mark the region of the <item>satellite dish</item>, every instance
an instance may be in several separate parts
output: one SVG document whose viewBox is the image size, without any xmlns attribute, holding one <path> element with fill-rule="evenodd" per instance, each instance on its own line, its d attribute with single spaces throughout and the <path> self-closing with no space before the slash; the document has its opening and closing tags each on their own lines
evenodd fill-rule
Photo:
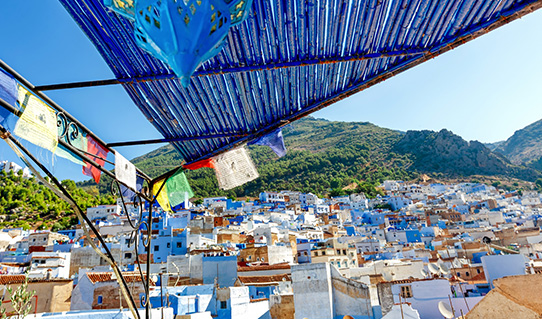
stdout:
<svg viewBox="0 0 542 319">
<path fill-rule="evenodd" d="M 439 268 L 436 264 L 432 263 L 431 262 L 428 266 L 429 271 L 434 274 L 439 274 Z"/>
<path fill-rule="evenodd" d="M 421 269 L 420 272 L 423 277 L 427 277 L 429 273 L 428 272 L 427 270 L 423 269 Z"/>
<path fill-rule="evenodd" d="M 447 304 L 442 301 L 441 300 L 438 304 L 438 308 L 440 313 L 446 318 L 451 319 L 455 318 L 455 316 L 450 305 Z"/>
<path fill-rule="evenodd" d="M 383 277 L 385 281 L 391 281 L 393 280 L 393 276 L 389 273 L 385 271 L 382 274 Z"/>
<path fill-rule="evenodd" d="M 444 274 L 446 275 L 450 273 L 450 269 L 444 264 L 440 264 L 442 265 L 439 265 L 440 271 Z"/>
</svg>

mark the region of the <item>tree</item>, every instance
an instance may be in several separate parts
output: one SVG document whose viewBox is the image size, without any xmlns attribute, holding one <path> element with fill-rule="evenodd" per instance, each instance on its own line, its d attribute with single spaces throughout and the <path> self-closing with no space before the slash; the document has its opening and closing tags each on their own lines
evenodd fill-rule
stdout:
<svg viewBox="0 0 542 319">
<path fill-rule="evenodd" d="M 35 295 L 36 291 L 28 291 L 28 274 L 22 284 L 15 289 L 11 287 L 7 287 L 7 290 L 10 295 L 11 304 L 14 310 L 15 318 L 18 319 L 22 319 L 26 317 L 30 313 L 32 306 L 32 299 Z M 6 309 L 2 306 L 0 313 L 3 319 L 6 315 Z"/>
</svg>

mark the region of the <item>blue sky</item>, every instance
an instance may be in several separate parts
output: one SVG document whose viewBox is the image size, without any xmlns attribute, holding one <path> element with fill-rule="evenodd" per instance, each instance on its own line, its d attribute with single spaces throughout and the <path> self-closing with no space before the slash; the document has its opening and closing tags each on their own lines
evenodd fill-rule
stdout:
<svg viewBox="0 0 542 319">
<path fill-rule="evenodd" d="M 314 114 L 314 116 L 338 121 L 368 121 L 383 127 L 400 130 L 419 129 L 439 130 L 446 128 L 468 140 L 491 142 L 507 139 L 516 130 L 542 118 L 542 61 L 536 57 L 542 48 L 539 32 L 542 28 L 542 9 L 523 18 L 430 61 Z M 96 50 L 58 1 L 28 0 L 5 0 L 0 11 L 0 57 L 22 75 L 36 85 L 113 78 L 113 75 Z M 162 137 L 143 116 L 120 86 L 53 91 L 46 93 L 54 100 L 107 142 L 158 138 Z M 54 164 L 54 171 L 60 178 L 87 179 L 80 172 L 81 168 L 61 159 Z M 117 148 L 126 158 L 134 158 L 159 146 Z M 0 143 L 0 159 L 16 160 L 15 155 L 4 143 Z"/>
</svg>

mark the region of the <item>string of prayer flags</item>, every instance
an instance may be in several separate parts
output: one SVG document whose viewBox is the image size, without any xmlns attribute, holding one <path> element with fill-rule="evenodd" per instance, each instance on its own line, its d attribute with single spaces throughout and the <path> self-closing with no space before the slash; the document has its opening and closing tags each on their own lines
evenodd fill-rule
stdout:
<svg viewBox="0 0 542 319">
<path fill-rule="evenodd" d="M 130 188 L 136 190 L 136 169 L 134 165 L 115 150 L 115 176 L 117 180 L 125 184 Z"/>
<path fill-rule="evenodd" d="M 195 162 L 191 164 L 186 165 L 183 165 L 183 168 L 190 170 L 196 170 L 201 168 L 206 167 L 210 168 L 215 169 L 215 167 L 214 160 L 211 158 L 207 159 L 206 159 Z"/>
<path fill-rule="evenodd" d="M 263 136 L 256 140 L 248 144 L 253 144 L 265 146 L 269 146 L 279 158 L 284 156 L 287 152 L 284 142 L 282 131 L 280 128 L 267 135 Z"/>
<path fill-rule="evenodd" d="M 9 104 L 14 106 L 16 102 L 18 93 L 17 92 L 17 83 L 14 78 L 10 75 L 6 73 L 0 68 L 0 98 Z M 0 123 L 2 123 L 8 116 L 12 114 L 11 112 L 4 108 L 0 106 Z"/>
<path fill-rule="evenodd" d="M 161 207 L 165 211 L 170 211 L 172 207 L 177 206 L 195 195 L 194 194 L 183 171 L 181 169 L 168 178 L 164 178 L 153 183 L 152 188 L 152 192 Z M 165 186 L 161 186 L 165 183 Z"/>
<path fill-rule="evenodd" d="M 18 136 L 36 145 L 44 148 L 54 153 L 58 143 L 58 135 L 57 120 L 55 111 L 46 104 L 32 94 L 23 87 L 19 85 L 18 94 L 18 98 L 19 104 L 25 109 L 15 126 L 14 133 Z"/>
<path fill-rule="evenodd" d="M 108 150 L 92 138 L 92 136 L 87 136 L 87 152 L 92 154 L 96 156 L 87 155 L 88 159 L 95 161 L 99 165 L 103 167 L 108 153 Z M 99 183 L 101 174 L 100 170 L 89 163 L 86 163 L 86 166 L 83 166 L 83 174 L 88 176 L 92 176 L 96 183 Z"/>
<path fill-rule="evenodd" d="M 219 186 L 222 190 L 228 190 L 238 186 L 242 185 L 259 177 L 259 175 L 254 164 L 251 159 L 247 151 L 244 147 L 240 147 L 214 157 L 213 157 L 215 165 L 215 171 Z"/>
</svg>

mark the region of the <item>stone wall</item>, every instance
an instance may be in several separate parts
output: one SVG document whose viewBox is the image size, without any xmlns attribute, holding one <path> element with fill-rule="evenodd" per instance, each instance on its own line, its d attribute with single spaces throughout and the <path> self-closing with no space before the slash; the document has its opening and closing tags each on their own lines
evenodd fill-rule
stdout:
<svg viewBox="0 0 542 319">
<path fill-rule="evenodd" d="M 295 319 L 295 315 L 294 294 L 290 295 L 271 295 L 269 299 L 270 309 L 270 314 L 272 319 Z"/>
</svg>

